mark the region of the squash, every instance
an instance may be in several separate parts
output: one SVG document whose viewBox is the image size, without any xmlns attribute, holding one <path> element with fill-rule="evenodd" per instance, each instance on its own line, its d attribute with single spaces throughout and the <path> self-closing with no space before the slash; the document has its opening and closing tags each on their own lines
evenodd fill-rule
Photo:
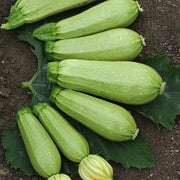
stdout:
<svg viewBox="0 0 180 180">
<path fill-rule="evenodd" d="M 84 60 L 70 59 L 59 62 L 52 62 L 48 64 L 47 77 L 48 75 L 48 81 L 53 83 L 57 83 L 58 85 L 68 89 L 76 90 L 88 93 L 109 99 L 118 102 L 134 105 L 139 105 L 148 103 L 154 100 L 157 96 L 162 94 L 165 90 L 166 84 L 162 79 L 160 75 L 152 68 L 144 64 L 133 62 L 124 61 L 118 62 L 92 61 Z"/>
<path fill-rule="evenodd" d="M 142 12 L 143 10 L 140 6 L 137 1 L 131 0 L 109 0 L 104 2 L 103 2 L 81 13 L 76 15 L 60 21 L 56 23 L 49 23 L 44 25 L 40 27 L 34 31 L 33 35 L 37 38 L 44 41 L 63 39 L 67 39 L 72 38 L 84 36 L 92 34 L 115 28 L 123 28 L 127 27 L 133 23 L 137 17 L 140 11 Z"/>
<path fill-rule="evenodd" d="M 101 61 L 129 61 L 134 59 L 139 55 L 142 50 L 145 43 L 144 38 L 140 35 L 134 31 L 126 28 L 116 28 L 118 29 L 114 29 L 99 33 L 87 36 L 77 38 L 61 40 L 57 41 L 47 41 L 45 44 L 45 50 L 47 57 L 51 60 L 76 59 L 85 59 Z"/>
<path fill-rule="evenodd" d="M 41 122 L 48 132 L 58 147 L 65 157 L 71 161 L 80 163 L 79 162 L 88 155 L 89 155 L 89 146 L 86 140 L 76 129 L 72 127 L 70 123 L 65 120 L 57 111 L 48 104 L 46 103 L 39 103 L 33 107 L 33 111 L 35 115 L 39 118 Z"/>
<path fill-rule="evenodd" d="M 134 140 L 137 135 L 139 130 L 136 125 L 134 119 L 130 113 L 122 107 L 117 105 L 95 97 L 68 89 L 63 89 L 59 87 L 54 87 L 50 95 L 49 100 L 55 104 L 59 108 L 68 115 L 75 119 L 79 122 L 86 126 L 101 136 L 112 141 L 122 142 L 123 141 Z"/>
<path fill-rule="evenodd" d="M 16 118 L 20 132 L 22 136 L 26 149 L 32 165 L 35 170 L 38 174 L 44 178 L 48 178 L 59 173 L 61 166 L 61 158 L 58 150 L 54 143 L 44 128 L 40 123 L 37 118 L 33 115 L 31 109 L 29 108 L 22 108 L 17 114 Z"/>
</svg>

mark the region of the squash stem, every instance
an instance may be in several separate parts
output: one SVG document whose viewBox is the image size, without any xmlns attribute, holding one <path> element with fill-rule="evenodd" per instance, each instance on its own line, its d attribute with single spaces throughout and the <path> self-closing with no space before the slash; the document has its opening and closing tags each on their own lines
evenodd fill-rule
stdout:
<svg viewBox="0 0 180 180">
<path fill-rule="evenodd" d="M 32 92 L 33 96 L 36 92 L 32 86 L 31 82 L 21 82 L 21 87 L 23 88 L 27 88 Z"/>
<path fill-rule="evenodd" d="M 54 86 L 49 97 L 49 101 L 53 103 L 55 103 L 56 99 L 56 98 L 60 92 L 63 88 L 56 86 Z"/>
<path fill-rule="evenodd" d="M 158 94 L 162 95 L 164 92 L 166 88 L 166 82 L 163 82 L 160 89 L 160 93 Z"/>
<path fill-rule="evenodd" d="M 144 47 L 145 46 L 146 46 L 145 38 L 141 35 L 140 36 L 141 41 Z"/>
<path fill-rule="evenodd" d="M 132 140 L 135 140 L 139 132 L 139 130 L 138 128 L 132 137 Z"/>
<path fill-rule="evenodd" d="M 25 22 L 24 16 L 22 12 L 21 13 L 21 9 L 16 6 L 12 6 L 11 9 L 9 17 L 7 18 L 8 22 L 6 24 L 2 24 L 1 27 L 3 29 L 9 30 L 12 29 L 16 28 L 23 25 Z"/>
<path fill-rule="evenodd" d="M 144 11 L 143 8 L 142 9 L 138 1 L 135 1 L 140 12 L 143 12 Z"/>
<path fill-rule="evenodd" d="M 51 40 L 52 41 L 57 40 L 56 29 L 56 23 L 50 23 L 46 24 L 42 26 L 37 29 L 34 30 L 33 35 L 35 37 L 40 40 L 45 41 Z"/>
</svg>

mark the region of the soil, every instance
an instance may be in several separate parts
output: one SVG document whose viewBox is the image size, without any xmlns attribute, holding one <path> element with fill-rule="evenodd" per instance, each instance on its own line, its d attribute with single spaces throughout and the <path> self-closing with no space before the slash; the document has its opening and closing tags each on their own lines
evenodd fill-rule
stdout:
<svg viewBox="0 0 180 180">
<path fill-rule="evenodd" d="M 29 105 L 32 97 L 28 92 L 20 87 L 20 82 L 27 81 L 31 78 L 36 71 L 37 65 L 37 60 L 34 54 L 32 53 L 28 44 L 19 40 L 18 41 L 16 30 L 6 31 L 1 29 L 0 34 L 0 135 L 2 136 L 3 131 L 10 127 L 10 126 L 15 119 L 16 112 L 21 108 Z M 179 122 L 180 117 L 177 117 L 175 127 L 173 131 L 169 131 L 161 126 L 158 126 L 151 121 L 138 114 L 133 113 L 141 132 L 146 140 L 149 148 L 153 155 L 156 167 L 151 169 L 137 169 L 135 168 L 125 169 L 119 164 L 111 162 L 114 169 L 114 180 L 145 180 L 149 179 L 154 180 L 176 180 L 180 179 L 180 120 Z M 136 31 L 140 33 L 146 38 L 147 46 L 143 51 L 142 55 L 145 57 L 157 54 L 167 54 L 171 59 L 171 65 L 180 65 L 180 0 L 139 0 L 145 11 L 140 23 L 136 28 Z M 42 179 L 39 177 L 30 177 L 26 176 L 19 170 L 11 169 L 5 158 L 5 151 L 3 150 L 1 137 L 0 140 L 0 180 L 33 180 Z M 0 24 L 6 22 L 5 17 L 8 16 L 10 8 L 15 2 L 15 0 L 0 0 Z M 76 177 L 71 179 L 77 180 L 80 178 Z"/>
</svg>

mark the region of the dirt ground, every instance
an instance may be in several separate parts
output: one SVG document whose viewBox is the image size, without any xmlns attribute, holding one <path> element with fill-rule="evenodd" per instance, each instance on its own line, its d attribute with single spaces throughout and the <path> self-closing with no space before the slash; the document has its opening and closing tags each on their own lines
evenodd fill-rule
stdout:
<svg viewBox="0 0 180 180">
<path fill-rule="evenodd" d="M 12 123 L 15 119 L 15 115 L 18 110 L 24 106 L 28 106 L 31 100 L 31 96 L 27 90 L 21 89 L 20 82 L 29 80 L 35 72 L 37 67 L 37 60 L 31 51 L 29 45 L 18 40 L 16 30 L 9 31 L 1 30 L 0 33 L 0 136 L 5 129 L 9 128 Z M 147 179 L 156 180 L 176 180 L 180 179 L 180 126 L 179 117 L 177 117 L 175 128 L 173 131 L 169 131 L 138 114 L 133 113 L 141 132 L 144 136 L 153 155 L 156 167 L 151 169 L 134 169 L 136 168 L 125 169 L 119 164 L 111 163 L 114 169 L 114 179 L 117 180 L 149 180 Z M 138 0 L 145 10 L 141 21 L 136 30 L 146 38 L 147 46 L 143 51 L 143 57 L 157 54 L 167 54 L 171 59 L 171 65 L 180 65 L 180 0 Z M 0 180 L 36 180 L 42 178 L 36 177 L 28 177 L 18 170 L 11 169 L 5 158 L 5 152 L 2 147 L 2 141 L 0 137 Z M 0 0 L 0 24 L 6 22 L 5 17 L 8 16 L 10 7 L 15 3 L 15 0 Z M 78 178 L 72 178 L 75 180 L 80 179 Z"/>
</svg>

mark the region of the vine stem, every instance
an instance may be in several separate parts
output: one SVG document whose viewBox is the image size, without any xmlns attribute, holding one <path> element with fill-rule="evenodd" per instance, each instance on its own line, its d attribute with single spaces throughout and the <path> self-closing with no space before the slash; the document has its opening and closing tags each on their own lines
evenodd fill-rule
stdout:
<svg viewBox="0 0 180 180">
<path fill-rule="evenodd" d="M 34 96 L 36 93 L 36 92 L 32 86 L 32 82 L 35 80 L 39 73 L 39 71 L 37 71 L 33 76 L 29 82 L 21 82 L 21 86 L 22 88 L 26 88 L 30 90 Z"/>
</svg>

